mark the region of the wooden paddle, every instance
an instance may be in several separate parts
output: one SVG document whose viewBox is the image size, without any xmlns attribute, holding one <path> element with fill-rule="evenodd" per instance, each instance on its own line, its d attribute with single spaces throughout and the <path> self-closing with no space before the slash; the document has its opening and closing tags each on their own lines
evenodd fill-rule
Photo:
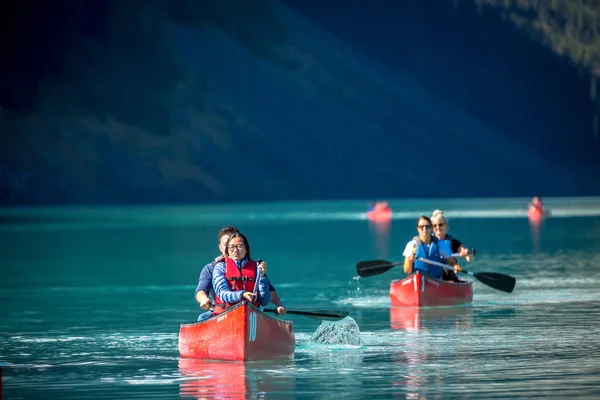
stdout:
<svg viewBox="0 0 600 400">
<path fill-rule="evenodd" d="M 377 259 L 378 260 L 362 261 L 358 262 L 356 265 L 357 272 L 360 277 L 367 277 L 381 274 L 398 265 L 403 265 L 404 262 L 393 262 Z M 451 255 L 454 257 L 458 257 L 460 254 L 456 253 Z M 473 249 L 473 254 L 475 252 Z"/>
<path fill-rule="evenodd" d="M 344 311 L 326 310 L 307 311 L 303 311 L 287 310 L 287 314 L 296 315 L 301 315 L 309 318 L 321 320 L 326 320 L 335 321 L 340 320 L 348 316 L 349 312 Z M 269 312 L 277 314 L 277 309 L 264 309 L 263 312 Z"/>
<path fill-rule="evenodd" d="M 474 273 L 463 269 L 459 272 L 470 275 L 474 277 L 484 284 L 498 290 L 509 293 L 512 293 L 516 284 L 516 280 L 514 277 L 507 275 L 498 273 L 488 272 Z M 448 269 L 454 269 L 448 265 L 434 261 L 421 258 L 418 259 L 425 263 L 442 267 Z"/>
</svg>

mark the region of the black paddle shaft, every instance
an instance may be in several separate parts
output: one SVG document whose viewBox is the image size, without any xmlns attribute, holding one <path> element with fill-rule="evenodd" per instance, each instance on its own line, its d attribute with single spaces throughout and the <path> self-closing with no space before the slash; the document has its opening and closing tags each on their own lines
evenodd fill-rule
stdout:
<svg viewBox="0 0 600 400">
<path fill-rule="evenodd" d="M 287 310 L 287 314 L 296 315 L 300 315 L 309 318 L 321 320 L 326 320 L 335 321 L 340 320 L 348 316 L 349 312 L 344 311 L 328 310 L 304 311 L 291 310 Z M 277 309 L 264 309 L 263 312 L 269 312 L 277 314 Z"/>
</svg>

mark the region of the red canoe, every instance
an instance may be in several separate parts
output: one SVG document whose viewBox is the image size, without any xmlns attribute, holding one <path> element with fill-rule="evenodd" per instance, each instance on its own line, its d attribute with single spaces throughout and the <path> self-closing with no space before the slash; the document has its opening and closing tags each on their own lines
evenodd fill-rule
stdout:
<svg viewBox="0 0 600 400">
<path fill-rule="evenodd" d="M 450 306 L 468 304 L 472 303 L 473 293 L 473 285 L 472 281 L 466 281 L 458 283 L 435 279 L 418 272 L 416 272 L 401 280 L 395 280 L 390 283 L 390 300 L 392 306 L 414 306 L 421 307 Z"/>
<path fill-rule="evenodd" d="M 291 321 L 280 320 L 264 313 L 255 307 L 243 302 L 206 321 L 190 324 L 181 324 L 179 335 L 179 352 L 182 357 L 191 358 L 247 361 L 256 360 L 262 360 L 289 357 L 294 353 L 295 345 L 295 338 Z"/>
</svg>

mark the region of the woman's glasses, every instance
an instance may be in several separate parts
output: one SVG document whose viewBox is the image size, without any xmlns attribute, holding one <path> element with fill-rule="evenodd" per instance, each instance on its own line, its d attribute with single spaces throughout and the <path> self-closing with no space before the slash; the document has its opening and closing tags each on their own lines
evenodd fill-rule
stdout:
<svg viewBox="0 0 600 400">
<path fill-rule="evenodd" d="M 418 225 L 417 228 L 420 229 L 431 229 L 431 225 L 427 224 L 428 225 Z"/>
<path fill-rule="evenodd" d="M 240 251 L 245 249 L 245 245 L 243 244 L 239 244 L 237 245 L 231 245 L 226 248 L 231 252 L 236 250 Z"/>
</svg>

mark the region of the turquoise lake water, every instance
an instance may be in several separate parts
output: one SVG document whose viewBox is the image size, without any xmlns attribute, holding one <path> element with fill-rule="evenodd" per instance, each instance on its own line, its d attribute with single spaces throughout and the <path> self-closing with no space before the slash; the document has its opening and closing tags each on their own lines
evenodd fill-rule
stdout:
<svg viewBox="0 0 600 400">
<path fill-rule="evenodd" d="M 133 207 L 0 209 L 0 364 L 4 399 L 235 398 L 301 399 L 600 398 L 600 198 L 547 198 L 546 204 L 553 214 L 540 228 L 531 227 L 524 215 L 528 199 L 388 201 L 395 213 L 391 224 L 374 224 L 365 219 L 366 201 Z M 236 225 L 248 236 L 254 257 L 268 260 L 270 278 L 289 309 L 304 310 L 326 309 L 347 311 L 359 327 L 363 346 L 317 344 L 309 340 L 321 322 L 299 316 L 287 316 L 293 321 L 297 346 L 293 359 L 247 363 L 180 360 L 177 347 L 179 324 L 195 321 L 200 309 L 192 296 L 201 267 L 217 255 L 217 229 L 230 223 Z M 439 208 L 444 210 L 450 221 L 450 231 L 469 247 L 478 249 L 476 262 L 463 265 L 473 272 L 499 272 L 517 277 L 516 291 L 508 295 L 475 281 L 473 306 L 423 310 L 390 308 L 388 293 L 390 281 L 404 275 L 399 267 L 379 276 L 357 279 L 355 262 L 376 258 L 399 261 L 406 242 L 415 235 L 416 217 Z"/>
</svg>

